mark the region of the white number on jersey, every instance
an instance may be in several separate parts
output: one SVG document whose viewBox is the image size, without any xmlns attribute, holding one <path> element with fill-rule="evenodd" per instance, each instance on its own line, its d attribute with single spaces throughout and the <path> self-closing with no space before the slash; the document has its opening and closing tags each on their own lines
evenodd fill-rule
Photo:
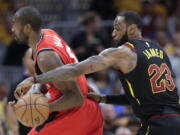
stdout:
<svg viewBox="0 0 180 135">
<path fill-rule="evenodd" d="M 61 39 L 56 36 L 53 36 L 54 44 L 59 47 L 63 47 L 63 45 Z M 77 64 L 78 61 L 75 55 L 74 55 L 69 47 L 70 46 L 66 46 L 66 50 L 69 56 L 73 59 L 74 59 L 74 60 Z"/>
</svg>

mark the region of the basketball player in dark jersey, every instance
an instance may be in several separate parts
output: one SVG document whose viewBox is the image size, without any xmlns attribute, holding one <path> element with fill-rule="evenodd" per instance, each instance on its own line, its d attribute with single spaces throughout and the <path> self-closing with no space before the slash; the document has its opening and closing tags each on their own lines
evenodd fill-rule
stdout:
<svg viewBox="0 0 180 135">
<path fill-rule="evenodd" d="M 87 74 L 99 71 L 109 67 L 113 67 L 115 69 L 119 71 L 119 75 L 126 94 L 127 98 L 120 96 L 122 95 L 107 96 L 101 97 L 102 101 L 109 103 L 120 104 L 124 104 L 128 102 L 132 105 L 134 113 L 141 119 L 142 125 L 137 134 L 138 135 L 180 135 L 180 111 L 179 98 L 177 94 L 177 90 L 176 86 L 174 82 L 174 75 L 172 71 L 172 68 L 167 55 L 161 47 L 154 42 L 143 39 L 141 35 L 142 21 L 139 15 L 132 11 L 125 11 L 118 14 L 114 22 L 114 29 L 112 35 L 117 44 L 117 47 L 107 49 L 103 51 L 97 56 L 93 56 L 79 63 L 65 65 L 43 74 L 33 77 L 29 78 L 25 80 L 20 84 L 18 86 L 15 94 L 20 95 L 22 91 L 25 93 L 30 86 L 34 83 L 39 83 L 57 80 L 61 81 L 65 81 L 72 80 L 83 74 Z"/>
</svg>

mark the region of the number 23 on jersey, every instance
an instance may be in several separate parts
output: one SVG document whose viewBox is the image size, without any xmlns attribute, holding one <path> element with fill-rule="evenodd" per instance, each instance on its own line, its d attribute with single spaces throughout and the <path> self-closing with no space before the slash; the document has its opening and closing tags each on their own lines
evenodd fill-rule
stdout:
<svg viewBox="0 0 180 135">
<path fill-rule="evenodd" d="M 175 85 L 174 80 L 172 77 L 171 72 L 168 66 L 164 63 L 162 64 L 160 65 L 162 66 L 159 66 L 155 64 L 151 64 L 148 69 L 148 73 L 150 77 L 150 81 L 152 89 L 153 94 L 154 93 L 158 93 L 163 92 L 167 90 L 169 91 L 173 91 L 175 89 Z"/>
</svg>

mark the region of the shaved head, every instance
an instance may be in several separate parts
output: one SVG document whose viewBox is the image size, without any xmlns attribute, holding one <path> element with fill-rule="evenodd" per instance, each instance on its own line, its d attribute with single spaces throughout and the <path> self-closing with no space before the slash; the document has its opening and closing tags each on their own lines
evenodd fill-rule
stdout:
<svg viewBox="0 0 180 135">
<path fill-rule="evenodd" d="M 19 21 L 22 25 L 30 24 L 33 30 L 37 32 L 38 31 L 40 30 L 42 23 L 41 16 L 38 10 L 32 7 L 22 7 L 24 8 L 20 8 L 15 14 L 14 19 Z"/>
</svg>

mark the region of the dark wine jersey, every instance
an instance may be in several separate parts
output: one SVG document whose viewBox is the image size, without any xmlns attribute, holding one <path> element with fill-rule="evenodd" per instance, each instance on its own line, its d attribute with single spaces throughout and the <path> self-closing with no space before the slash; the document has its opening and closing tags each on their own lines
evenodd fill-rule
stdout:
<svg viewBox="0 0 180 135">
<path fill-rule="evenodd" d="M 142 40 L 129 40 L 129 41 L 125 43 L 125 45 L 132 49 L 137 55 L 137 64 L 134 70 L 126 74 L 120 74 L 120 79 L 125 90 L 125 92 L 129 99 L 132 105 L 134 113 L 140 118 L 142 119 L 146 119 L 153 115 L 158 114 L 162 114 L 164 113 L 166 108 L 170 108 L 175 109 L 180 113 L 179 97 L 178 98 L 177 90 L 174 79 L 175 79 L 175 77 L 172 71 L 172 68 L 168 57 L 164 50 L 157 44 L 155 42 Z"/>
</svg>

